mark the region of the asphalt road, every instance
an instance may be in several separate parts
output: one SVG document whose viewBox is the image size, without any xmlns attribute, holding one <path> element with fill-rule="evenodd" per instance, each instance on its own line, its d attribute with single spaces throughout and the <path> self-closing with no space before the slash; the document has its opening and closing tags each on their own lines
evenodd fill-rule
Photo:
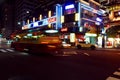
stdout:
<svg viewBox="0 0 120 80">
<path fill-rule="evenodd" d="M 13 49 L 1 48 L 0 51 L 0 80 L 120 80 L 120 51 L 115 49 L 109 50 L 110 49 L 106 50 L 101 49 L 97 50 L 85 50 L 69 49 L 65 49 L 63 50 L 63 54 L 54 56 L 45 56 L 31 55 L 27 53 L 23 52 L 14 51 Z"/>
</svg>

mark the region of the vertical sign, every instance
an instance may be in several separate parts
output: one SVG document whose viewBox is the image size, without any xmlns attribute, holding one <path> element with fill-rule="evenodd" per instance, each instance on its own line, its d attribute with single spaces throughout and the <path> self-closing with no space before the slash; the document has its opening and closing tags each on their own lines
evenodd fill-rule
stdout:
<svg viewBox="0 0 120 80">
<path fill-rule="evenodd" d="M 83 31 L 83 27 L 81 25 L 81 3 L 79 1 L 78 6 L 78 23 L 79 31 L 82 32 Z"/>
<path fill-rule="evenodd" d="M 58 29 L 62 28 L 61 18 L 62 14 L 62 6 L 59 4 L 57 4 L 56 7 L 56 29 Z"/>
</svg>

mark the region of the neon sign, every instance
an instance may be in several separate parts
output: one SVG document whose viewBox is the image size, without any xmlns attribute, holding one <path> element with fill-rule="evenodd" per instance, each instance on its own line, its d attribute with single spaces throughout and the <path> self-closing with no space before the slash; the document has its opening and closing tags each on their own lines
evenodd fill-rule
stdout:
<svg viewBox="0 0 120 80">
<path fill-rule="evenodd" d="M 74 5 L 73 4 L 65 6 L 65 9 L 70 9 L 74 8 Z"/>
<path fill-rule="evenodd" d="M 38 25 L 38 22 L 34 22 L 33 25 L 35 27 L 39 26 Z"/>
<path fill-rule="evenodd" d="M 24 25 L 22 28 L 22 30 L 28 29 L 30 27 L 28 25 Z"/>
<path fill-rule="evenodd" d="M 31 28 L 43 26 L 47 25 L 51 23 L 56 23 L 56 16 L 55 16 L 48 18 L 40 20 L 41 21 L 37 21 L 29 24 L 22 27 L 22 30 L 26 29 L 30 29 Z"/>
<path fill-rule="evenodd" d="M 51 17 L 53 18 L 48 18 L 48 23 L 51 23 L 56 22 L 56 17 Z"/>
</svg>

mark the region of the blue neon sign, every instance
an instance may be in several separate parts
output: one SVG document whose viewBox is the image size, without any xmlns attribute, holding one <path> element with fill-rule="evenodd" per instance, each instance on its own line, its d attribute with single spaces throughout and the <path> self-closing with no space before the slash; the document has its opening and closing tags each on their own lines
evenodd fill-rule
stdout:
<svg viewBox="0 0 120 80">
<path fill-rule="evenodd" d="M 71 9 L 75 7 L 74 4 L 69 5 L 65 6 L 65 9 Z"/>
<path fill-rule="evenodd" d="M 56 23 L 56 16 L 54 16 L 49 18 L 43 19 L 40 21 L 35 22 L 28 24 L 30 26 L 27 28 L 33 28 L 43 26 L 48 25 L 50 23 L 51 24 Z"/>
</svg>

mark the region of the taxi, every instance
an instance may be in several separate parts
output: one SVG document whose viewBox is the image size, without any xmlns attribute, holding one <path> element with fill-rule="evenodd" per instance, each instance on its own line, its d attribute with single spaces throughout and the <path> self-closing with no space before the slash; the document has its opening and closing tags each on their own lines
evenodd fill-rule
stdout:
<svg viewBox="0 0 120 80">
<path fill-rule="evenodd" d="M 94 44 L 83 42 L 78 42 L 76 46 L 78 49 L 87 48 L 93 50 L 97 49 L 96 48 L 96 45 Z"/>
</svg>

